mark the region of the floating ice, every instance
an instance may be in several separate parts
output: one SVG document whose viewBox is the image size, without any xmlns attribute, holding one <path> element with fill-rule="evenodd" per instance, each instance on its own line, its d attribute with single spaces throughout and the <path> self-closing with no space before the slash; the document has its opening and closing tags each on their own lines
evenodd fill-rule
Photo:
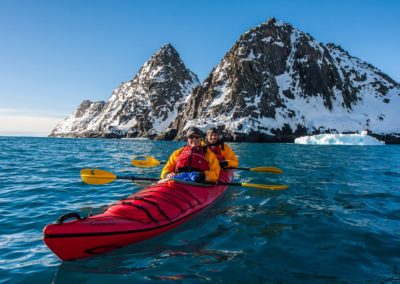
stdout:
<svg viewBox="0 0 400 284">
<path fill-rule="evenodd" d="M 371 136 L 367 135 L 367 131 L 362 131 L 361 134 L 322 134 L 310 136 L 305 136 L 294 139 L 296 144 L 308 144 L 331 145 L 384 145 L 385 143 Z"/>
</svg>

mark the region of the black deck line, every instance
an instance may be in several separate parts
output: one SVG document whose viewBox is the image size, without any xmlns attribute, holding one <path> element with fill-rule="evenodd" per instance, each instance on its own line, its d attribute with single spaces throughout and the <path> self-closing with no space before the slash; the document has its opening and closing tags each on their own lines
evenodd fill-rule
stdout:
<svg viewBox="0 0 400 284">
<path fill-rule="evenodd" d="M 64 238 L 85 237 L 105 236 L 116 235 L 121 235 L 135 233 L 150 231 L 156 230 L 162 228 L 167 227 L 184 220 L 198 213 L 213 204 L 217 199 L 211 203 L 189 214 L 170 223 L 150 228 L 145 229 L 133 230 L 124 231 L 112 232 L 100 232 L 92 233 L 62 234 L 50 234 L 52 235 L 46 234 L 45 233 L 44 238 L 50 239 L 51 238 Z"/>
<path fill-rule="evenodd" d="M 196 197 L 186 189 L 180 186 L 175 186 L 177 187 L 173 190 L 180 190 L 187 194 L 188 195 L 193 199 L 197 201 L 196 202 L 200 205 L 202 204 L 197 197 Z"/>
<path fill-rule="evenodd" d="M 170 194 L 172 193 L 169 193 L 173 191 L 168 192 L 164 191 L 160 191 L 150 190 L 145 192 L 152 192 L 161 193 L 165 194 L 171 198 L 175 197 L 176 198 L 180 199 L 180 200 L 185 202 L 191 207 L 189 208 L 193 208 L 193 206 L 190 201 L 185 198 L 185 197 L 178 193 L 176 194 Z"/>
<path fill-rule="evenodd" d="M 152 215 L 145 207 L 135 204 L 131 203 L 133 202 L 122 201 L 122 203 L 120 204 L 125 205 L 132 206 L 140 210 L 141 210 L 146 213 L 146 214 L 149 218 L 150 219 L 155 223 L 158 225 L 159 222 L 155 219 Z"/>
<path fill-rule="evenodd" d="M 138 200 L 144 202 L 145 202 L 152 205 L 156 207 L 160 214 L 164 216 L 170 223 L 171 221 L 171 220 L 169 216 L 160 208 L 159 204 L 153 201 L 146 199 L 146 197 L 137 196 L 133 198 L 135 199 L 133 200 Z"/>
<path fill-rule="evenodd" d="M 179 203 L 178 203 L 174 200 L 169 198 L 169 197 L 167 198 L 163 196 L 164 197 L 149 195 L 145 195 L 142 197 L 156 199 L 161 200 L 167 203 L 171 204 L 175 206 L 180 209 L 181 214 L 185 212 L 187 210 L 185 210 L 181 207 Z"/>
</svg>

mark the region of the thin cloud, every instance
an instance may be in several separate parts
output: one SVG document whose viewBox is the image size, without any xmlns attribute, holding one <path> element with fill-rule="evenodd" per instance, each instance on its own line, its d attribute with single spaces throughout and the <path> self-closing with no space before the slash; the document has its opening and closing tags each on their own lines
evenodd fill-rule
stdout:
<svg viewBox="0 0 400 284">
<path fill-rule="evenodd" d="M 25 109 L 0 108 L 0 136 L 34 136 L 43 137 L 48 136 L 58 123 L 62 121 L 66 116 L 65 114 L 59 114 L 52 112 L 38 111 L 34 111 Z"/>
</svg>

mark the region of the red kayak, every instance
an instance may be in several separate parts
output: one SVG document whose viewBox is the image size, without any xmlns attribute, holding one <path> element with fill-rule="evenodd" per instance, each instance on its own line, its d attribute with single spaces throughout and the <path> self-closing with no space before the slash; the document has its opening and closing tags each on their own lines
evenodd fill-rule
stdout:
<svg viewBox="0 0 400 284">
<path fill-rule="evenodd" d="M 216 201 L 227 189 L 227 185 L 201 185 L 170 180 L 151 185 L 127 198 L 110 205 L 104 213 L 85 218 L 81 218 L 78 213 L 69 213 L 60 217 L 55 224 L 47 225 L 44 229 L 44 243 L 62 260 L 70 260 L 87 257 L 103 253 L 154 237 L 174 228 L 201 212 Z M 219 182 L 230 183 L 233 177 L 233 171 L 221 171 Z M 73 217 L 77 220 L 65 221 Z"/>
</svg>

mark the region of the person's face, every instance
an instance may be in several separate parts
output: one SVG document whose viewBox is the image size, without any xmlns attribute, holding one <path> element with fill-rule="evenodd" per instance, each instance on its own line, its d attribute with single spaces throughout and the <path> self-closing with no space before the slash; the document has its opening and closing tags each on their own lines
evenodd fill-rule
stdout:
<svg viewBox="0 0 400 284">
<path fill-rule="evenodd" d="M 217 143 L 218 139 L 219 138 L 217 133 L 209 133 L 207 137 L 208 137 L 208 141 L 210 144 L 214 144 Z"/>
<path fill-rule="evenodd" d="M 201 137 L 200 136 L 195 134 L 190 134 L 192 135 L 188 136 L 188 145 L 191 147 L 196 147 L 200 146 L 201 139 L 200 139 Z"/>
</svg>

